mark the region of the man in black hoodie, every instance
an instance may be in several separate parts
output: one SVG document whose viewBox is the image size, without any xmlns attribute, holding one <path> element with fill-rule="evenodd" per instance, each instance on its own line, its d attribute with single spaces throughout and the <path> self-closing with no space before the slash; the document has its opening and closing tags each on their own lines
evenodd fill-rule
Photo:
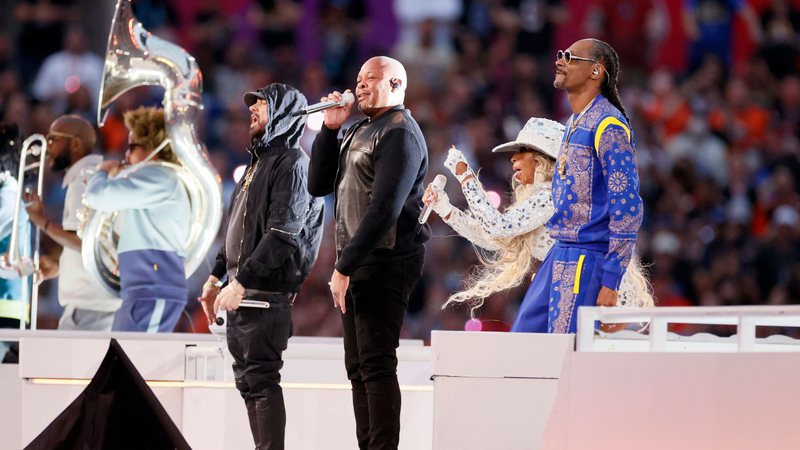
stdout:
<svg viewBox="0 0 800 450">
<path fill-rule="evenodd" d="M 309 275 L 317 256 L 322 234 L 323 200 L 310 196 L 306 189 L 309 159 L 299 146 L 305 123 L 305 116 L 292 117 L 291 113 L 308 106 L 304 96 L 296 89 L 280 83 L 273 83 L 259 90 L 245 94 L 244 101 L 251 113 L 250 135 L 252 143 L 248 150 L 252 159 L 233 193 L 225 242 L 218 254 L 216 264 L 199 298 L 211 324 L 215 319 L 217 310 L 227 311 L 227 343 L 232 356 L 236 386 L 245 400 L 251 429 L 257 449 L 283 449 L 286 418 L 279 371 L 283 364 L 281 357 L 292 334 L 291 307 L 300 286 Z M 243 299 L 261 302 L 259 307 L 239 307 Z"/>
<path fill-rule="evenodd" d="M 335 193 L 335 207 L 337 261 L 330 282 L 334 305 L 341 309 L 344 332 L 345 366 L 351 383 L 359 449 L 397 449 L 399 440 L 401 396 L 396 373 L 397 363 L 396 350 L 411 290 L 422 273 L 424 243 L 430 236 L 429 227 L 417 225 L 428 162 L 426 143 L 417 123 L 402 103 L 407 83 L 406 73 L 399 61 L 386 57 L 374 57 L 364 63 L 358 75 L 356 93 L 359 108 L 367 117 L 353 125 L 339 143 L 337 136 L 340 128 L 350 115 L 352 105 L 324 111 L 324 125 L 314 141 L 309 176 L 309 193 L 319 196 Z M 321 100 L 341 101 L 343 95 L 335 91 Z"/>
</svg>

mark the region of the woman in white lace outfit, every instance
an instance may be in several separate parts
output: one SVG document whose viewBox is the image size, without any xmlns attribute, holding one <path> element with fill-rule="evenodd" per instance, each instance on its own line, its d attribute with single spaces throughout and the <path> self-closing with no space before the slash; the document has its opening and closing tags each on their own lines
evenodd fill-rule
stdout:
<svg viewBox="0 0 800 450">
<path fill-rule="evenodd" d="M 432 205 L 434 211 L 459 234 L 469 240 L 479 249 L 478 254 L 483 264 L 465 289 L 450 296 L 444 306 L 458 302 L 471 305 L 473 314 L 490 295 L 518 286 L 531 272 L 535 260 L 541 262 L 555 242 L 548 234 L 544 225 L 554 212 L 551 187 L 555 162 L 564 131 L 564 125 L 548 119 L 532 118 L 524 126 L 516 140 L 494 148 L 493 152 L 514 152 L 510 159 L 514 173 L 511 183 L 513 191 L 513 204 L 501 213 L 491 203 L 485 191 L 461 152 L 454 148 L 450 149 L 445 165 L 459 181 L 470 209 L 462 211 L 452 206 L 446 193 L 429 185 L 422 199 L 426 205 Z M 621 282 L 618 305 L 646 307 L 653 305 L 653 297 L 638 259 L 634 256 Z"/>
</svg>

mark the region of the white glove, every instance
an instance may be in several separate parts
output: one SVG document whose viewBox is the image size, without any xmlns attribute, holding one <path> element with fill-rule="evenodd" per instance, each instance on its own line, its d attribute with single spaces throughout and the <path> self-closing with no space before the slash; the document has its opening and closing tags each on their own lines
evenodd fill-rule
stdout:
<svg viewBox="0 0 800 450">
<path fill-rule="evenodd" d="M 36 270 L 32 259 L 26 257 L 21 260 L 20 266 L 18 270 L 21 277 L 24 277 L 33 274 Z"/>
<path fill-rule="evenodd" d="M 453 209 L 452 205 L 449 201 L 448 195 L 442 190 L 432 186 L 432 190 L 436 197 L 435 202 L 431 205 L 433 211 L 441 217 L 444 218 L 450 215 Z"/>
<path fill-rule="evenodd" d="M 458 179 L 459 183 L 463 183 L 466 178 L 470 176 L 474 177 L 474 174 L 462 152 L 453 146 L 448 151 L 448 155 L 444 164 L 446 168 L 452 172 L 454 176 Z M 464 163 L 467 167 L 466 171 L 460 175 L 456 175 L 456 167 L 460 163 Z"/>
<path fill-rule="evenodd" d="M 35 267 L 32 260 L 26 256 L 22 258 L 18 267 L 10 264 L 8 254 L 0 255 L 0 268 L 5 276 L 0 277 L 1 278 L 15 278 L 15 276 L 24 277 L 30 275 L 35 272 Z"/>
</svg>

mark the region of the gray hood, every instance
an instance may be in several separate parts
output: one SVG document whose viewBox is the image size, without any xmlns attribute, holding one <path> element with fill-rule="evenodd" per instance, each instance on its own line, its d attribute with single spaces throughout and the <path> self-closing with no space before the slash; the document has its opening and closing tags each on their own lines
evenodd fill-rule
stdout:
<svg viewBox="0 0 800 450">
<path fill-rule="evenodd" d="M 255 91 L 249 92 L 244 96 L 245 105 L 251 106 L 257 98 L 265 99 L 268 103 L 269 122 L 265 134 L 260 138 L 261 144 L 272 146 L 299 147 L 299 142 L 305 128 L 306 116 L 302 115 L 294 117 L 290 114 L 306 107 L 308 102 L 302 93 L 293 87 L 280 83 L 273 83 Z"/>
</svg>

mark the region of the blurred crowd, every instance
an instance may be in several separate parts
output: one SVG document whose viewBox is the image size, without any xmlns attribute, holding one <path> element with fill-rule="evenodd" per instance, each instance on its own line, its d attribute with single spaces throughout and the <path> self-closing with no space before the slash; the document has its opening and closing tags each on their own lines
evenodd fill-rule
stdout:
<svg viewBox="0 0 800 450">
<path fill-rule="evenodd" d="M 453 144 L 466 153 L 488 189 L 496 192 L 499 204 L 507 202 L 511 169 L 506 157 L 490 154 L 494 146 L 513 139 L 528 117 L 546 117 L 562 121 L 570 114 L 563 94 L 552 87 L 555 53 L 583 36 L 609 41 L 621 57 L 620 91 L 633 126 L 646 211 L 636 248 L 648 269 L 657 303 L 662 306 L 788 304 L 800 301 L 800 0 L 252 0 L 134 0 L 135 14 L 150 32 L 184 47 L 197 59 L 204 76 L 204 110 L 196 124 L 229 197 L 236 168 L 247 162 L 249 115 L 242 101 L 242 93 L 278 80 L 298 87 L 312 104 L 332 90 L 353 89 L 360 64 L 376 53 L 393 56 L 405 64 L 409 79 L 406 103 L 427 138 L 430 160 L 429 179 L 442 172 L 447 148 Z M 18 123 L 25 135 L 45 132 L 53 119 L 63 113 L 82 114 L 94 122 L 111 10 L 103 1 L 81 0 L 0 1 L 8 13 L 0 29 L 0 119 Z M 465 310 L 440 310 L 449 293 L 459 288 L 477 259 L 473 248 L 437 218 L 431 219 L 435 237 L 429 242 L 424 275 L 413 296 L 402 337 L 428 340 L 432 329 L 463 329 L 469 316 Z M 341 336 L 341 326 L 327 287 L 335 258 L 330 211 L 324 241 L 315 271 L 300 293 L 294 308 L 295 335 Z M 124 96 L 113 105 L 98 147 L 110 158 L 122 158 L 127 136 L 120 113 L 139 105 L 159 105 L 164 90 L 143 87 Z M 488 300 L 479 315 L 488 327 L 501 328 L 512 321 L 525 286 Z M 53 287 L 45 285 L 39 321 L 42 328 L 53 327 L 59 312 Z M 56 176 L 50 176 L 45 200 L 53 217 L 59 217 L 63 194 Z M 188 314 L 179 324 L 180 331 L 205 331 L 202 313 L 190 302 Z M 307 151 L 321 124 L 321 116 L 310 116 L 303 142 Z M 190 287 L 196 295 L 211 266 L 199 272 Z M 457 206 L 461 196 L 453 179 L 446 189 Z M 683 328 L 684 332 L 709 331 L 725 333 L 725 328 Z"/>
</svg>

